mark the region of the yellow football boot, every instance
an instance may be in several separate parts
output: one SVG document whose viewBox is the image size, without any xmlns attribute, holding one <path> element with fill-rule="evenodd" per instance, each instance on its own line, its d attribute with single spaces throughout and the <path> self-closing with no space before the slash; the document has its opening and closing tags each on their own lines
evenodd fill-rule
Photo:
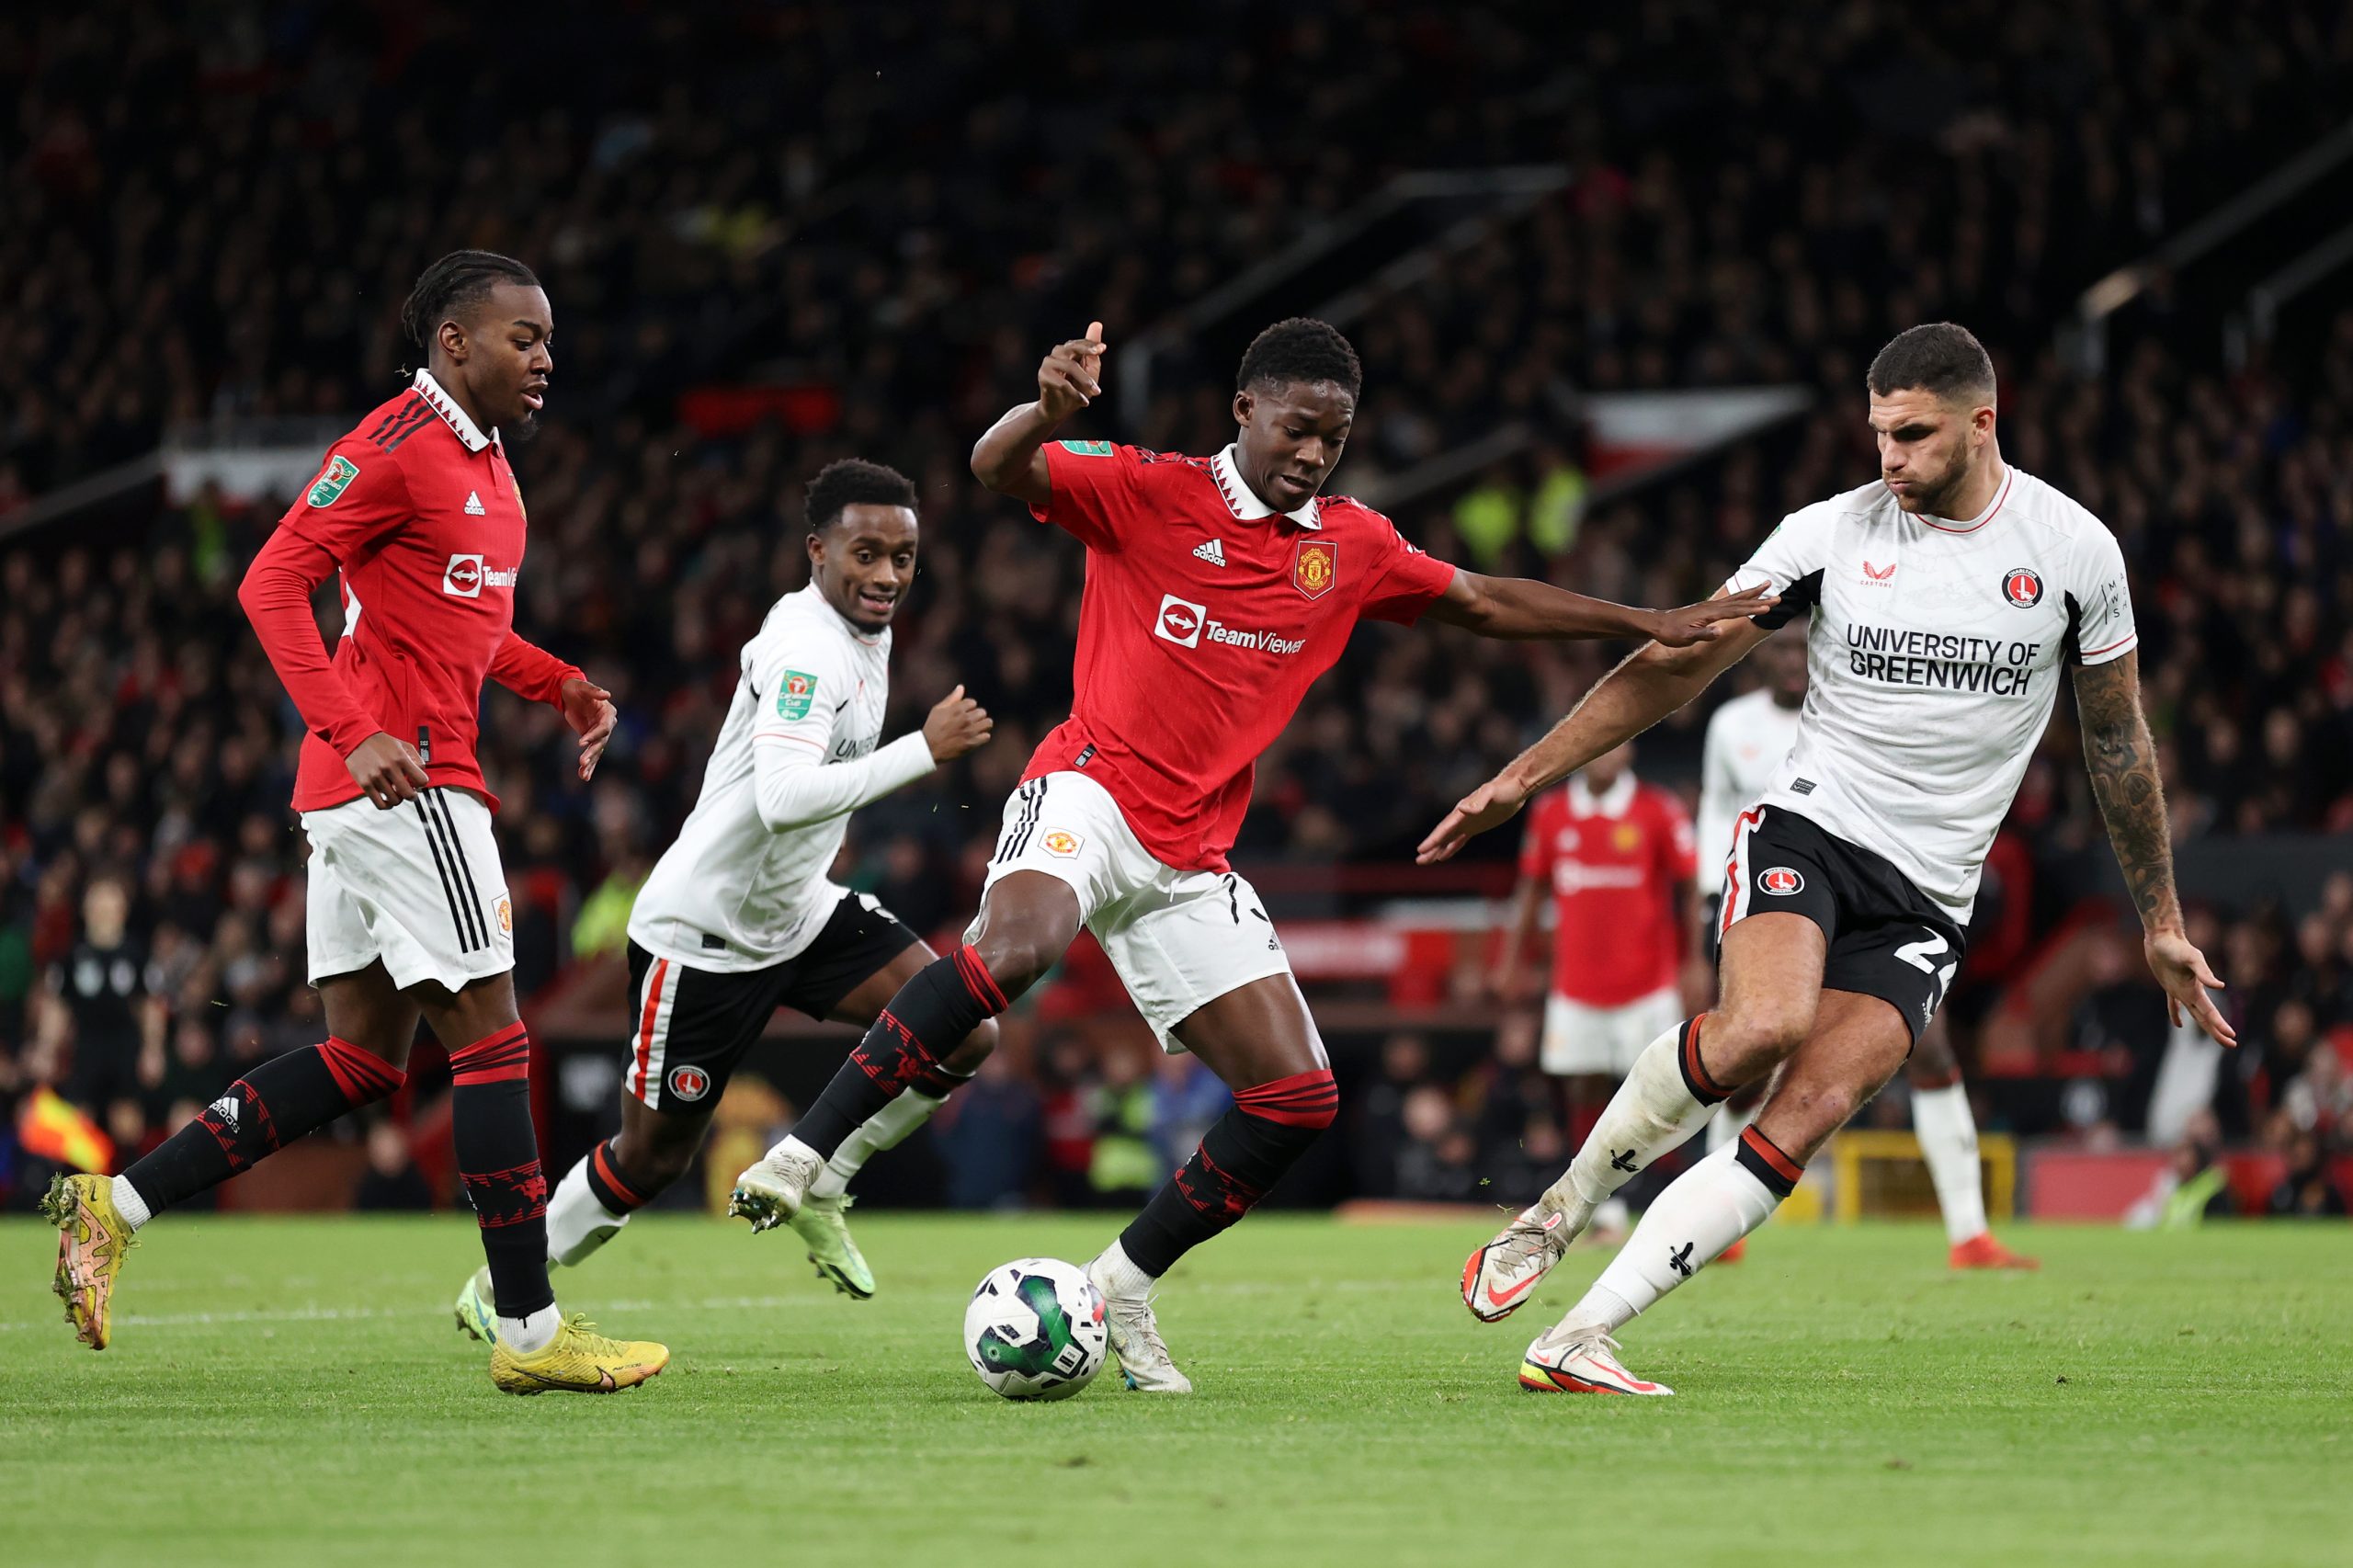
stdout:
<svg viewBox="0 0 2353 1568">
<path fill-rule="evenodd" d="M 103 1175 L 56 1176 L 39 1207 L 42 1215 L 60 1229 L 59 1251 L 52 1290 L 64 1303 L 66 1320 L 74 1326 L 77 1339 L 95 1350 L 104 1350 L 110 1342 L 110 1297 L 126 1254 L 135 1244 L 131 1225 L 117 1210 L 112 1196 L 112 1178 Z"/>
<path fill-rule="evenodd" d="M 493 1346 L 489 1373 L 498 1388 L 511 1393 L 529 1395 L 552 1391 L 605 1394 L 635 1386 L 663 1371 L 670 1358 L 668 1347 L 656 1343 L 619 1341 L 596 1334 L 584 1314 L 566 1317 L 549 1344 L 529 1354 L 517 1354 L 503 1338 Z"/>
</svg>

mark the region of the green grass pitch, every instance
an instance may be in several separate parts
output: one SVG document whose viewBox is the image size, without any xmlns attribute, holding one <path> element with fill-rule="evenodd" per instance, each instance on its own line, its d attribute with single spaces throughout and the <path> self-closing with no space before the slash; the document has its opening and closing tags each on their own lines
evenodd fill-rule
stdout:
<svg viewBox="0 0 2353 1568">
<path fill-rule="evenodd" d="M 689 1218 L 647 1218 L 563 1285 L 567 1308 L 674 1346 L 672 1368 L 645 1389 L 611 1398 L 501 1396 L 446 1307 L 478 1253 L 465 1220 L 165 1220 L 144 1233 L 119 1293 L 115 1346 L 101 1355 L 74 1346 L 47 1290 L 53 1233 L 30 1221 L 0 1226 L 0 1486 L 12 1506 L 0 1560 L 28 1564 L 961 1564 L 1642 1563 L 2347 1564 L 2353 1544 L 2353 1232 L 2255 1226 L 2153 1235 L 2071 1228 L 2006 1233 L 2046 1260 L 2039 1276 L 1950 1276 L 1930 1227 L 1768 1228 L 1741 1266 L 1711 1269 L 1624 1335 L 1631 1366 L 1679 1390 L 1660 1402 L 1526 1394 L 1513 1381 L 1518 1351 L 1601 1267 L 1602 1254 L 1574 1252 L 1530 1310 L 1491 1328 L 1463 1313 L 1454 1280 L 1483 1224 L 1361 1226 L 1278 1215 L 1255 1219 L 1182 1265 L 1161 1299 L 1165 1335 L 1201 1391 L 1189 1401 L 1127 1394 L 1109 1375 L 1070 1403 L 1015 1406 L 985 1392 L 960 1353 L 961 1308 L 986 1268 L 1018 1255 L 1090 1256 L 1112 1218 L 874 1216 L 858 1226 L 882 1284 L 876 1301 L 853 1304 L 813 1278 L 793 1239 Z"/>
</svg>

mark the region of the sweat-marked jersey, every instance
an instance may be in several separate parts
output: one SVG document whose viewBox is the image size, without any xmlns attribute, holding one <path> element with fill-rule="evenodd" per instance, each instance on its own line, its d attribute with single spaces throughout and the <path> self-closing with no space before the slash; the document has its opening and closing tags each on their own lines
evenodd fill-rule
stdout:
<svg viewBox="0 0 2353 1568">
<path fill-rule="evenodd" d="M 1760 801 L 1785 808 L 1891 861 L 1925 893 L 1965 925 L 1986 856 L 2052 710 L 2062 668 L 2105 663 L 2132 651 L 2137 642 L 2121 553 L 2110 532 L 2075 501 L 2012 466 L 1984 513 L 1964 522 L 1908 515 L 1878 482 L 1791 513 L 1728 585 L 1743 591 L 1768 583 L 1782 597 L 1764 624 L 1777 625 L 1810 607 L 1809 685 L 1794 748 Z"/>
<path fill-rule="evenodd" d="M 888 695 L 889 631 L 863 633 L 835 610 L 813 584 L 779 600 L 741 653 L 739 681 L 709 763 L 697 805 L 646 881 L 632 909 L 628 934 L 641 948 L 692 967 L 725 972 L 764 968 L 799 956 L 819 935 L 844 891 L 825 878 L 843 844 L 850 812 L 931 771 L 934 758 L 920 730 L 880 746 Z"/>
<path fill-rule="evenodd" d="M 1135 837 L 1164 865 L 1223 872 L 1250 799 L 1255 762 L 1293 716 L 1312 682 L 1337 661 L 1358 622 L 1370 618 L 1410 625 L 1451 585 L 1455 569 L 1408 544 L 1387 517 L 1349 498 L 1325 495 L 1286 514 L 1274 511 L 1241 481 L 1232 446 L 1211 460 L 1160 454 L 1106 441 L 1068 440 L 1045 444 L 1052 495 L 1033 515 L 1075 536 L 1088 548 L 1070 719 L 1049 734 L 1032 757 L 1024 780 L 1068 768 L 1087 772 L 1114 798 Z"/>
<path fill-rule="evenodd" d="M 1737 815 L 1756 802 L 1795 745 L 1801 710 L 1779 706 L 1770 689 L 1761 689 L 1723 703 L 1710 719 L 1703 744 L 1700 795 L 1697 815 L 1698 872 L 1701 892 L 1713 892 L 1722 875 Z"/>
</svg>

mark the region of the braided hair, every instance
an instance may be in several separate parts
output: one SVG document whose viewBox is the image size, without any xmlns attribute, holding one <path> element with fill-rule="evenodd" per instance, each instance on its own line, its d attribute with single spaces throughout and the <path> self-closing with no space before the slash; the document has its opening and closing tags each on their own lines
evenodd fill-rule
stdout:
<svg viewBox="0 0 2353 1568">
<path fill-rule="evenodd" d="M 540 280 L 526 265 L 507 256 L 482 250 L 459 250 L 444 256 L 426 267 L 402 307 L 401 322 L 406 335 L 429 355 L 438 325 L 460 310 L 478 302 L 494 287 L 504 282 L 536 288 Z"/>
</svg>

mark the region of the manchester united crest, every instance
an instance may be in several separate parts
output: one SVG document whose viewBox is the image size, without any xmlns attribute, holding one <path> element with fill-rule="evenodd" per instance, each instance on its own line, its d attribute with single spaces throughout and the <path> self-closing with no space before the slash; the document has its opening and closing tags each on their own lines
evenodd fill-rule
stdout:
<svg viewBox="0 0 2353 1568">
<path fill-rule="evenodd" d="M 1297 547 L 1294 559 L 1293 582 L 1298 590 L 1311 599 L 1321 597 L 1333 587 L 1336 580 L 1336 544 L 1323 540 L 1302 540 Z"/>
</svg>

